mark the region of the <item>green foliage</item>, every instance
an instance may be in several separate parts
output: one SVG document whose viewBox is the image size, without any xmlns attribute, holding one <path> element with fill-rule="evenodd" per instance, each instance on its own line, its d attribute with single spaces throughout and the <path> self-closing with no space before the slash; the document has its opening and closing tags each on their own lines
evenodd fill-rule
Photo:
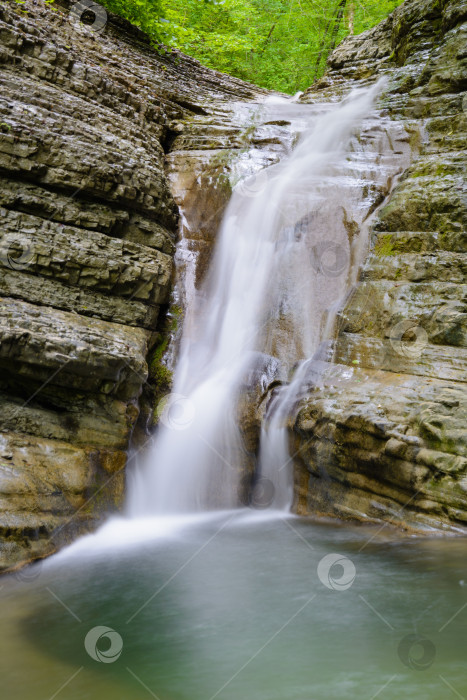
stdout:
<svg viewBox="0 0 467 700">
<path fill-rule="evenodd" d="M 146 33 L 152 38 L 157 41 L 163 40 L 165 35 L 162 29 L 163 22 L 162 21 L 162 0 L 101 0 L 101 4 L 110 11 L 126 19 Z"/>
<path fill-rule="evenodd" d="M 323 74 L 329 52 L 349 33 L 359 33 L 374 26 L 394 9 L 402 0 L 104 0 L 104 4 L 111 10 L 129 19 L 157 40 L 176 47 L 199 60 L 205 65 L 266 87 L 290 93 L 306 88 Z"/>
</svg>

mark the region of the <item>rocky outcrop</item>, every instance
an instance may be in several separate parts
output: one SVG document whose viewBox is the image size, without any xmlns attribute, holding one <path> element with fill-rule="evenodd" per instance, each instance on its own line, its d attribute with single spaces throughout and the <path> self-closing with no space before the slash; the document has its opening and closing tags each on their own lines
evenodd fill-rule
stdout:
<svg viewBox="0 0 467 700">
<path fill-rule="evenodd" d="M 203 151 L 206 139 L 231 139 L 231 130 L 218 124 L 216 136 L 205 131 L 204 123 L 220 121 L 220 112 L 230 113 L 229 103 L 247 101 L 265 92 L 206 68 L 186 56 L 153 47 L 143 34 L 123 20 L 103 12 L 104 20 L 88 26 L 70 14 L 70 3 L 48 5 L 40 0 L 27 0 L 23 4 L 0 3 L 1 64 L 0 133 L 0 290 L 2 305 L 0 329 L 0 569 L 48 554 L 81 531 L 91 528 L 107 513 L 121 507 L 129 441 L 142 409 L 150 404 L 158 380 L 157 362 L 161 325 L 171 290 L 178 212 L 165 171 L 167 151 L 179 140 L 179 160 L 190 160 L 189 150 Z"/>
<path fill-rule="evenodd" d="M 235 180 L 275 162 L 293 145 L 286 124 L 257 113 L 266 91 L 205 68 L 181 53 L 152 46 L 141 32 L 113 15 L 88 27 L 70 14 L 70 2 L 50 6 L 41 0 L 27 0 L 22 4 L 0 2 L 1 65 L 0 132 L 0 290 L 3 311 L 0 326 L 0 569 L 46 555 L 122 505 L 129 439 L 138 432 L 137 444 L 142 448 L 154 405 L 170 384 L 170 373 L 162 361 L 169 335 L 177 338 L 177 320 L 205 274 L 221 218 Z M 372 236 L 373 250 L 358 285 L 340 315 L 334 347 L 335 365 L 326 365 L 291 423 L 298 511 L 386 522 L 413 528 L 463 529 L 467 522 L 465 439 L 465 310 L 463 297 L 466 205 L 463 172 L 465 148 L 465 6 L 459 1 L 409 0 L 377 28 L 347 40 L 332 54 L 328 74 L 301 97 L 303 102 L 335 101 L 356 85 L 368 84 L 385 72 L 390 79 L 380 103 L 381 111 L 410 128 L 419 157 L 404 175 L 375 224 Z M 257 383 L 246 387 L 238 408 L 249 458 L 254 459 L 262 410 L 250 411 L 264 396 Z M 167 319 L 177 230 L 180 234 L 175 296 Z"/>
<path fill-rule="evenodd" d="M 465 283 L 466 255 L 467 188 L 465 179 L 467 56 L 467 10 L 461 1 L 406 0 L 385 22 L 363 35 L 346 39 L 331 57 L 329 73 L 301 97 L 305 101 L 334 100 L 352 85 L 365 83 L 386 72 L 389 81 L 380 105 L 394 120 L 419 122 L 420 155 L 401 179 L 373 227 L 371 252 L 357 285 L 340 314 L 334 344 L 334 369 L 325 368 L 320 381 L 315 382 L 296 416 L 292 417 L 298 511 L 387 523 L 421 531 L 431 528 L 465 532 L 467 525 L 467 448 L 465 429 L 467 418 L 466 380 L 467 374 Z"/>
</svg>

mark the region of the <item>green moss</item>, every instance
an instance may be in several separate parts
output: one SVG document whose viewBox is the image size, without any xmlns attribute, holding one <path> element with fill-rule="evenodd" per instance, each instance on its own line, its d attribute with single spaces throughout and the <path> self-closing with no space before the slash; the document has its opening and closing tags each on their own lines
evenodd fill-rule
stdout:
<svg viewBox="0 0 467 700">
<path fill-rule="evenodd" d="M 156 347 L 149 362 L 149 371 L 148 382 L 151 388 L 151 404 L 153 408 L 153 421 L 157 422 L 157 407 L 163 396 L 167 395 L 171 390 L 173 378 L 173 374 L 163 362 L 163 357 L 167 349 L 170 336 L 166 335 Z"/>
<path fill-rule="evenodd" d="M 423 138 L 420 128 L 411 128 L 409 125 L 405 128 L 409 135 L 409 143 L 412 153 L 417 154 L 420 152 L 423 142 Z"/>
<path fill-rule="evenodd" d="M 422 166 L 410 173 L 410 178 L 426 177 L 430 176 L 443 177 L 451 175 L 458 175 L 458 170 L 454 164 L 440 162 L 436 164 L 431 163 L 422 164 Z"/>
<path fill-rule="evenodd" d="M 158 406 L 162 398 L 171 392 L 173 380 L 173 373 L 166 365 L 164 361 L 164 357 L 167 351 L 170 340 L 177 331 L 180 322 L 183 315 L 183 309 L 177 305 L 172 305 L 167 313 L 164 321 L 162 325 L 162 329 L 158 337 L 158 341 L 150 354 L 148 361 L 148 385 L 149 389 L 148 394 L 148 400 L 153 412 L 153 423 L 157 422 L 158 416 L 157 412 Z"/>
<path fill-rule="evenodd" d="M 163 375 L 167 379 L 167 373 L 173 375 L 162 362 L 168 346 L 171 335 L 177 331 L 183 312 L 183 308 L 177 305 L 172 305 L 165 318 L 162 331 L 159 335 L 159 341 L 154 348 L 149 359 L 149 378 L 151 382 L 154 379 L 162 379 Z"/>
<path fill-rule="evenodd" d="M 387 234 L 378 238 L 374 248 L 374 254 L 378 257 L 389 256 L 393 256 L 395 255 L 393 239 L 391 234 Z"/>
<path fill-rule="evenodd" d="M 401 235 L 394 239 L 393 240 L 393 245 L 394 255 L 400 252 L 409 251 L 410 253 L 411 249 L 410 246 L 413 245 L 407 236 L 401 236 Z M 418 250 L 421 247 L 420 242 L 418 243 Z"/>
<path fill-rule="evenodd" d="M 162 362 L 163 358 L 168 346 L 169 337 L 165 336 L 159 343 L 154 350 L 149 361 L 149 382 L 159 385 L 162 383 L 170 383 L 172 374 Z"/>
<path fill-rule="evenodd" d="M 171 384 L 172 384 L 173 374 L 165 365 L 159 364 L 157 367 L 153 368 L 153 374 L 152 378 L 160 394 L 162 389 L 165 393 L 170 390 Z"/>
</svg>

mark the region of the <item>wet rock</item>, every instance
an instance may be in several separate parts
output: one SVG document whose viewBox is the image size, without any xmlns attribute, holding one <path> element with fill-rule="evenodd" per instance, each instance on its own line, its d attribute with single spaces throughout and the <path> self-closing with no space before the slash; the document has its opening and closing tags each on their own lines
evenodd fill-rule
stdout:
<svg viewBox="0 0 467 700">
<path fill-rule="evenodd" d="M 301 485 L 297 507 L 302 512 L 311 512 L 370 521 L 384 520 L 394 525 L 420 531 L 433 529 L 461 531 L 466 519 L 467 501 L 462 487 L 467 469 L 465 438 L 461 429 L 467 407 L 465 395 L 461 388 L 439 380 L 421 382 L 418 377 L 376 370 L 356 369 L 350 379 L 336 391 L 320 389 L 307 399 L 298 415 L 294 430 L 294 447 L 298 450 L 296 480 Z M 449 515 L 455 506 L 457 517 Z"/>
<path fill-rule="evenodd" d="M 401 123 L 417 118 L 421 137 L 419 156 L 403 175 L 373 226 L 372 247 L 359 282 L 339 315 L 333 361 L 353 368 L 352 376 L 334 389 L 318 385 L 305 397 L 291 433 L 294 450 L 298 451 L 296 462 L 297 509 L 303 513 L 314 512 L 365 521 L 382 521 L 413 530 L 465 532 L 467 521 L 465 441 L 467 361 L 466 310 L 465 301 L 467 189 L 465 174 L 466 121 L 464 108 L 466 81 L 465 5 L 461 2 L 436 3 L 429 0 L 408 0 L 377 28 L 344 42 L 333 54 L 325 81 L 310 88 L 301 99 L 312 102 L 322 94 L 332 100 L 350 80 L 360 82 L 385 72 L 390 78 L 380 105 Z"/>
<path fill-rule="evenodd" d="M 27 0 L 22 6 L 0 3 L 1 61 L 0 136 L 0 291 L 4 312 L 0 327 L 0 503 L 0 568 L 9 567 L 50 553 L 122 506 L 127 446 L 137 424 L 147 426 L 160 365 L 146 366 L 165 346 L 163 316 L 170 293 L 175 239 L 181 234 L 175 304 L 179 316 L 205 276 L 220 220 L 233 187 L 249 174 L 252 193 L 262 182 L 254 176 L 289 152 L 293 144 L 286 124 L 256 113 L 267 92 L 206 68 L 177 52 L 158 52 L 138 29 L 111 15 L 103 34 L 77 31 L 68 20 L 69 1 L 49 7 Z M 374 226 L 371 253 L 359 285 L 340 314 L 334 351 L 336 364 L 321 368 L 311 380 L 300 411 L 289 417 L 294 444 L 297 510 L 394 523 L 405 528 L 459 530 L 467 525 L 465 454 L 465 261 L 465 117 L 466 107 L 465 4 L 459 1 L 408 0 L 375 29 L 344 41 L 331 56 L 328 74 L 301 96 L 303 102 L 337 101 L 351 90 L 387 73 L 388 85 L 378 104 L 382 114 L 394 121 L 418 160 L 405 172 Z M 280 376 L 264 370 L 263 362 L 246 383 L 238 409 L 245 447 L 245 471 L 250 475 L 269 388 Z M 381 192 L 372 192 L 371 211 L 381 202 Z M 175 356 L 178 330 L 170 329 L 175 340 L 169 354 Z"/>
<path fill-rule="evenodd" d="M 199 151 L 238 138 L 238 147 L 245 147 L 241 130 L 229 123 L 230 104 L 255 99 L 266 91 L 207 69 L 176 51 L 157 50 L 140 30 L 110 14 L 103 33 L 77 28 L 69 20 L 70 2 L 54 3 L 54 8 L 28 0 L 22 4 L 0 2 L 1 65 L 0 132 L 0 291 L 2 306 L 0 325 L 0 505 L 0 570 L 50 553 L 82 532 L 94 528 L 108 513 L 122 508 L 126 452 L 142 407 L 147 409 L 157 377 L 147 369 L 164 327 L 164 312 L 170 297 L 179 212 L 165 168 L 167 151 L 195 146 Z M 213 216 L 212 232 L 219 221 Z"/>
</svg>

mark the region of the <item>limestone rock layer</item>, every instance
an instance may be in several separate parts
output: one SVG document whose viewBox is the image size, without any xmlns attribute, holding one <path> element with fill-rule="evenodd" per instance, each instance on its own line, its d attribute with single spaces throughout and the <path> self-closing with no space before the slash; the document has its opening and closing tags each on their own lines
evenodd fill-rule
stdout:
<svg viewBox="0 0 467 700">
<path fill-rule="evenodd" d="M 229 195 L 233 160 L 245 157 L 264 167 L 284 155 L 285 127 L 248 128 L 250 117 L 267 92 L 206 68 L 178 52 L 158 49 L 138 30 L 117 17 L 108 16 L 102 32 L 71 20 L 69 1 L 49 6 L 41 0 L 27 0 L 22 4 L 0 1 L 0 300 L 0 569 L 47 555 L 122 506 L 129 441 L 141 427 L 138 447 L 144 447 L 144 426 L 161 382 L 161 330 L 173 283 L 173 259 L 181 207 L 185 214 L 180 252 L 186 291 L 199 285 L 210 259 L 217 227 Z M 332 371 L 310 386 L 306 398 L 289 421 L 296 486 L 295 510 L 422 529 L 464 531 L 467 526 L 465 243 L 466 204 L 465 165 L 467 96 L 466 5 L 460 0 L 408 0 L 375 29 L 344 41 L 331 56 L 328 74 L 302 95 L 302 102 L 337 101 L 355 86 L 368 85 L 385 73 L 389 79 L 379 104 L 382 114 L 407 125 L 419 155 L 400 180 L 374 226 L 371 252 L 358 284 L 338 317 Z"/>
<path fill-rule="evenodd" d="M 169 302 L 179 213 L 165 173 L 166 153 L 183 130 L 182 124 L 200 116 L 208 120 L 212 105 L 252 99 L 264 91 L 204 68 L 181 53 L 155 49 L 141 32 L 116 16 L 108 16 L 103 32 L 74 21 L 69 2 L 48 7 L 42 0 L 28 0 L 23 4 L 0 2 L 0 296 L 2 309 L 0 327 L 0 568 L 10 567 L 51 552 L 123 505 L 128 444 L 151 384 L 147 363 L 160 339 L 160 320 Z M 191 145 L 202 149 L 208 132 L 191 137 Z"/>
<path fill-rule="evenodd" d="M 330 58 L 330 71 L 301 97 L 304 101 L 334 100 L 353 85 L 364 84 L 385 73 L 389 81 L 379 104 L 395 121 L 418 123 L 420 155 L 404 173 L 374 225 L 370 253 L 358 283 L 339 316 L 334 345 L 335 368 L 312 387 L 293 422 L 292 433 L 296 455 L 297 510 L 307 512 L 384 522 L 420 531 L 443 530 L 465 532 L 467 525 L 467 456 L 466 247 L 467 199 L 466 170 L 467 6 L 461 1 L 408 0 L 378 27 L 359 36 L 346 39 Z"/>
</svg>

